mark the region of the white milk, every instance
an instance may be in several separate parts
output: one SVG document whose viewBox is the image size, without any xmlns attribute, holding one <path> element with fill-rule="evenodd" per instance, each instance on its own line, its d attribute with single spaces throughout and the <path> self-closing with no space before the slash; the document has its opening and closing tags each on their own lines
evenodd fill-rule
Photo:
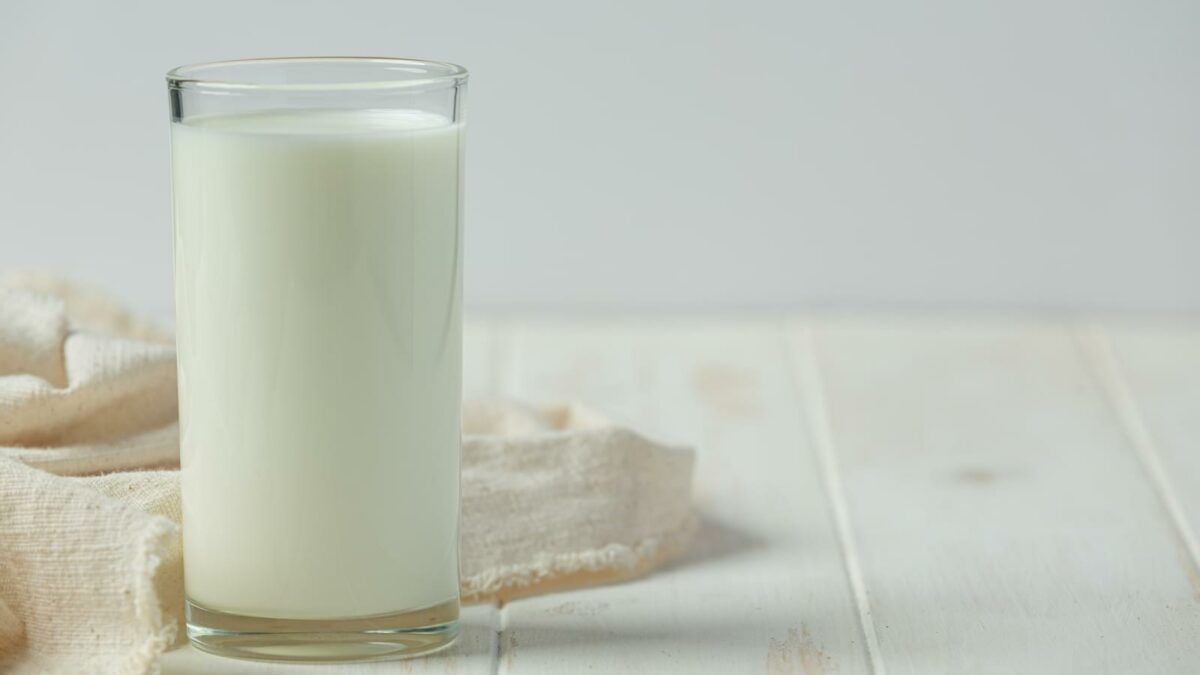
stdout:
<svg viewBox="0 0 1200 675">
<path fill-rule="evenodd" d="M 176 285 L 186 588 L 190 600 L 211 610 L 253 616 L 301 619 L 363 617 L 428 607 L 457 599 L 461 349 L 460 126 L 428 113 L 381 111 L 296 111 L 202 118 L 172 125 Z"/>
</svg>

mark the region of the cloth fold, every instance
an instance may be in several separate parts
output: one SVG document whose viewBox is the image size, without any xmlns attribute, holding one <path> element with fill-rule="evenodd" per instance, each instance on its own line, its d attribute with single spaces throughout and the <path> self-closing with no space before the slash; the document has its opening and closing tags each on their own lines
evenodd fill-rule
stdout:
<svg viewBox="0 0 1200 675">
<path fill-rule="evenodd" d="M 143 321 L 101 295 L 49 275 L 21 275 L 0 280 L 0 667 L 13 672 L 155 672 L 160 654 L 182 638 L 183 597 L 174 352 L 170 335 Z M 461 590 L 464 602 L 504 601 L 532 594 L 624 579 L 647 571 L 684 550 L 694 526 L 690 508 L 693 451 L 659 444 L 632 431 L 611 425 L 601 414 L 577 405 L 534 407 L 504 401 L 482 400 L 465 403 L 462 467 Z"/>
</svg>

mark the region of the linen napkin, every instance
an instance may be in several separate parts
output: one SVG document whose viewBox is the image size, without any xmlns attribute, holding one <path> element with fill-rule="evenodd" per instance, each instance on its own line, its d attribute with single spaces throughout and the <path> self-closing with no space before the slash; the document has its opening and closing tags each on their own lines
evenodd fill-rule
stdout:
<svg viewBox="0 0 1200 675">
<path fill-rule="evenodd" d="M 143 321 L 100 294 L 49 275 L 11 275 L 0 282 L 0 668 L 13 672 L 126 673 L 157 672 L 159 655 L 182 639 L 183 602 L 174 351 L 170 335 Z M 461 589 L 464 602 L 501 602 L 527 595 L 623 579 L 646 572 L 684 549 L 694 527 L 690 509 L 693 451 L 662 445 L 609 423 L 602 415 L 578 406 L 529 407 L 503 401 L 469 401 L 465 404 L 462 466 Z"/>
</svg>

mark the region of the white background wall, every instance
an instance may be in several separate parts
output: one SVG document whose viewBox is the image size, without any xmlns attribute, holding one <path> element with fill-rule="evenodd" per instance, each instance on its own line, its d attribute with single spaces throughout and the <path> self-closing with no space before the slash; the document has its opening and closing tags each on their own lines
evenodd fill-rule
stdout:
<svg viewBox="0 0 1200 675">
<path fill-rule="evenodd" d="M 565 2 L 561 0 L 272 2 L 237 0 L 115 2 L 6 0 L 0 6 L 0 270 L 34 266 L 70 271 L 151 310 L 170 307 L 171 291 L 167 114 L 163 72 L 176 64 L 232 57 L 314 54 L 408 55 L 456 61 L 471 68 L 467 295 L 475 308 L 707 308 L 776 306 L 989 307 L 1049 309 L 1200 309 L 1200 4 L 1192 0 L 971 2 L 930 0 L 861 2 Z"/>
</svg>

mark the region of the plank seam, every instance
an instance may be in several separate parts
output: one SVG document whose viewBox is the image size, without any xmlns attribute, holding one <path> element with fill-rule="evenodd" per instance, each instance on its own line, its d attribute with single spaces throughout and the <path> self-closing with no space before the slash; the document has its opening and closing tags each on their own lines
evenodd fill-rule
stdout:
<svg viewBox="0 0 1200 675">
<path fill-rule="evenodd" d="M 836 459 L 836 448 L 833 436 L 815 337 L 811 328 L 795 328 L 788 344 L 794 377 L 803 398 L 803 407 L 818 460 L 827 499 L 831 509 L 840 546 L 846 575 L 854 597 L 866 651 L 873 674 L 882 675 L 886 673 L 860 560 L 852 528 L 848 505 L 844 492 L 840 469 Z"/>
<path fill-rule="evenodd" d="M 1089 326 L 1073 330 L 1076 341 L 1116 414 L 1120 425 L 1128 438 L 1161 503 L 1171 522 L 1176 535 L 1186 550 L 1195 569 L 1200 573 L 1200 543 L 1164 467 L 1160 453 L 1130 386 L 1108 339 L 1099 328 Z"/>
<path fill-rule="evenodd" d="M 518 344 L 519 332 L 510 318 L 494 322 L 491 337 L 492 341 L 491 386 L 492 393 L 504 397 L 511 397 L 518 389 L 521 367 L 520 349 Z M 496 602 L 496 623 L 494 627 L 491 649 L 493 675 L 500 675 L 508 670 L 504 657 L 504 640 L 508 621 L 507 602 Z"/>
<path fill-rule="evenodd" d="M 492 667 L 491 671 L 493 675 L 500 675 L 502 671 L 506 670 L 503 666 L 502 655 L 504 631 L 506 627 L 506 607 L 505 603 L 498 603 L 493 606 L 495 610 L 494 615 L 496 620 L 493 626 L 492 637 L 489 647 L 490 654 L 492 661 Z"/>
</svg>

